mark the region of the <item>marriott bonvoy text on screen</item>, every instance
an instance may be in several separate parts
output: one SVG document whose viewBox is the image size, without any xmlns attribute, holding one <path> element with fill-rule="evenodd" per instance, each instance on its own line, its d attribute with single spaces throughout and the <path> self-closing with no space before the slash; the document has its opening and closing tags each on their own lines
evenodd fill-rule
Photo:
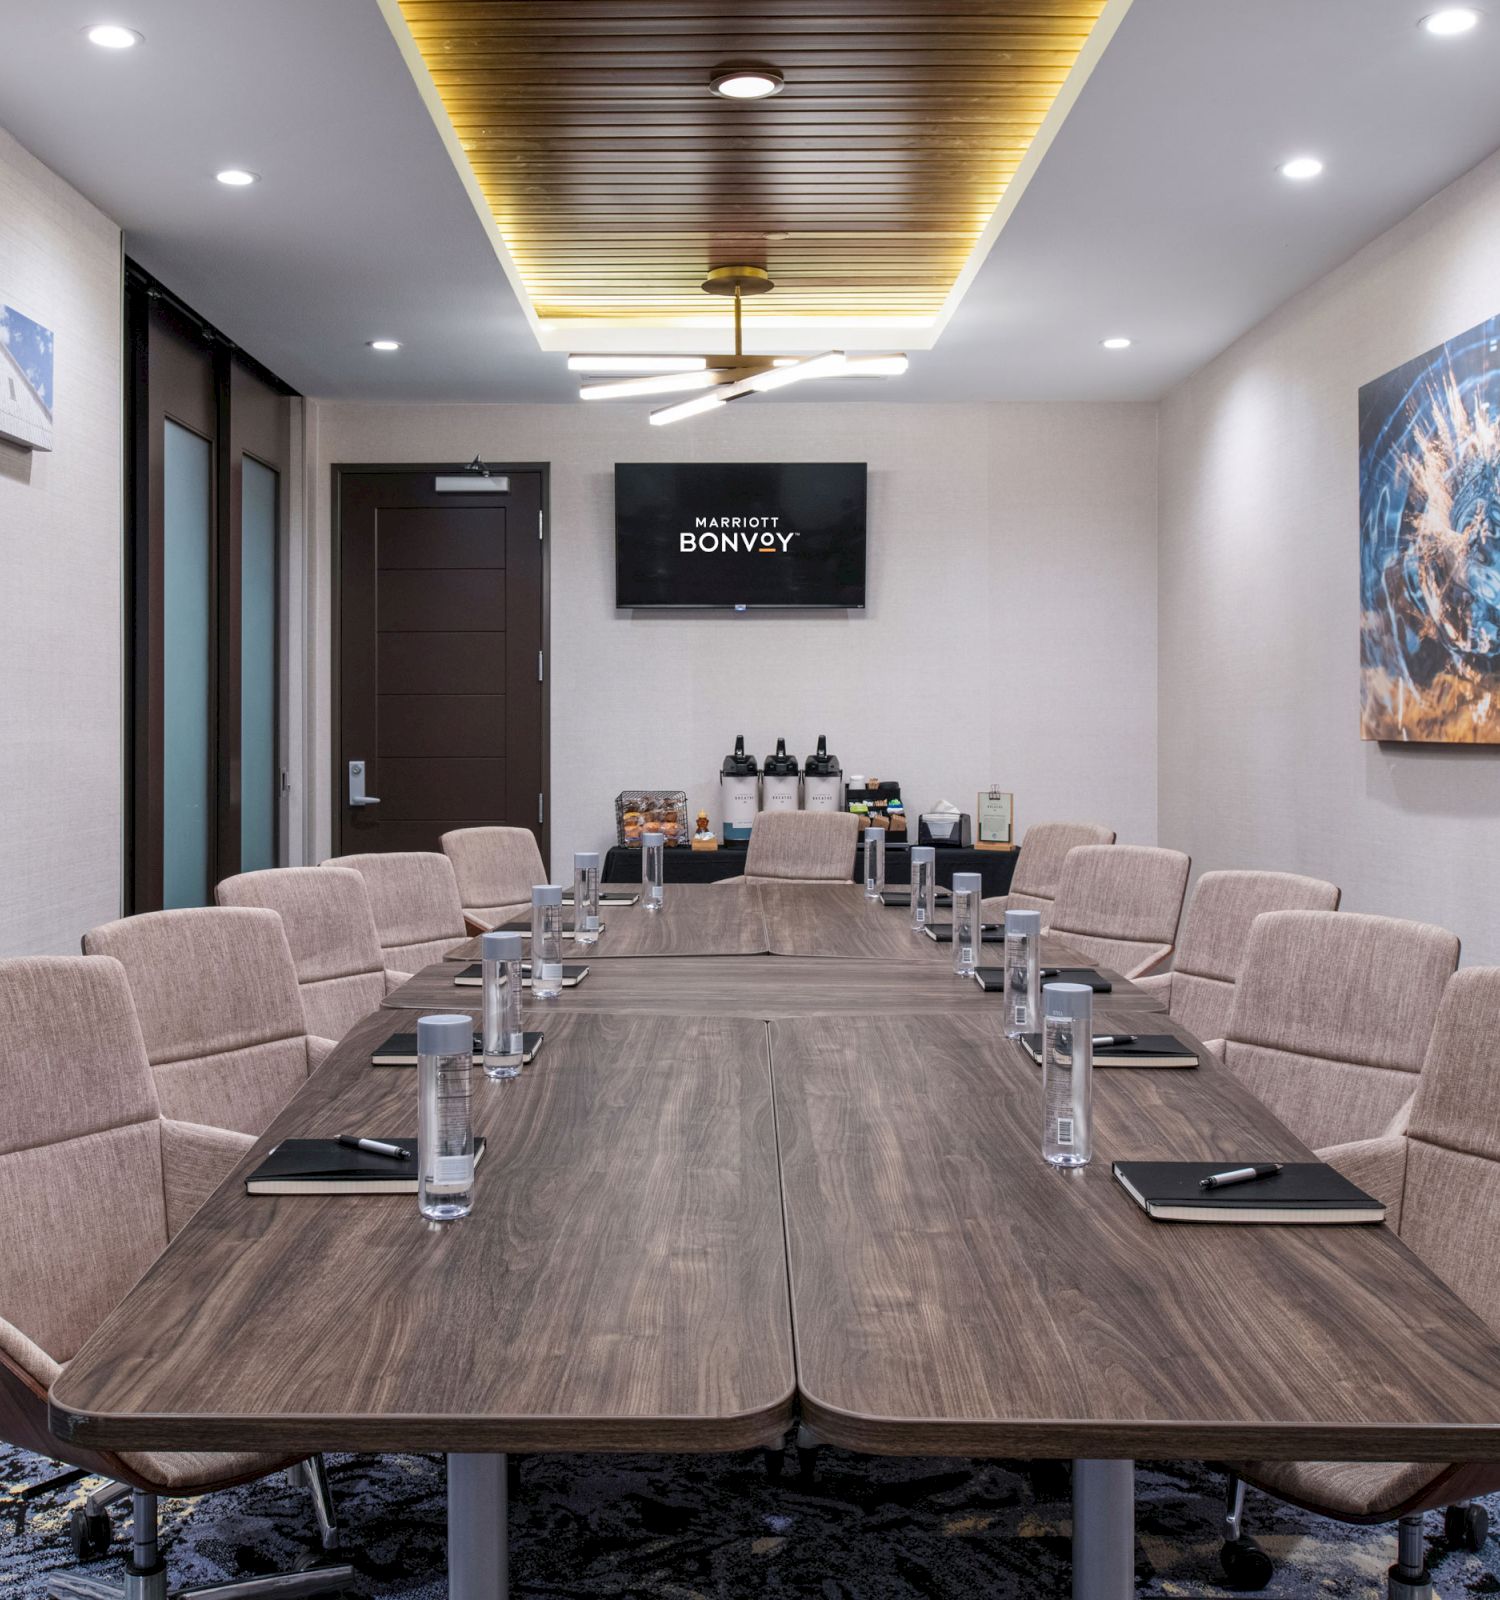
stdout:
<svg viewBox="0 0 1500 1600">
<path fill-rule="evenodd" d="M 724 553 L 739 551 L 769 554 L 787 553 L 792 540 L 801 537 L 797 530 L 782 532 L 778 527 L 780 516 L 761 515 L 745 517 L 696 517 L 694 530 L 684 530 L 679 533 L 679 553 Z"/>
</svg>

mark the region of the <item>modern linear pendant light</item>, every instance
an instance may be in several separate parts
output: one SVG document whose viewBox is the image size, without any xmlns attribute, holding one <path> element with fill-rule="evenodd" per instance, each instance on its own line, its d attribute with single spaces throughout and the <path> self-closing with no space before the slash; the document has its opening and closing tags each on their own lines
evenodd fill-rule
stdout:
<svg viewBox="0 0 1500 1600">
<path fill-rule="evenodd" d="M 719 408 L 732 400 L 775 391 L 806 380 L 826 378 L 870 378 L 899 376 L 907 370 L 906 354 L 852 354 L 830 351 L 807 357 L 745 355 L 742 340 L 742 299 L 769 293 L 775 286 L 765 268 L 752 265 L 726 265 L 711 269 L 701 286 L 704 292 L 733 299 L 734 347 L 733 355 L 569 355 L 569 371 L 608 378 L 612 381 L 585 384 L 580 391 L 581 400 L 633 399 L 684 392 L 692 396 L 651 412 L 652 425 L 667 424 Z"/>
</svg>

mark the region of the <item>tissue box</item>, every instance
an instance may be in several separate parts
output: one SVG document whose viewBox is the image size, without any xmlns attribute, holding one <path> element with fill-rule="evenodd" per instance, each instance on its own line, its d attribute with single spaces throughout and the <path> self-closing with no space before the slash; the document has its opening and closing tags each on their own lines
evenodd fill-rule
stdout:
<svg viewBox="0 0 1500 1600">
<path fill-rule="evenodd" d="M 961 812 L 940 812 L 936 813 L 923 813 L 919 817 L 918 844 L 923 845 L 971 848 L 972 840 L 970 814 Z"/>
</svg>

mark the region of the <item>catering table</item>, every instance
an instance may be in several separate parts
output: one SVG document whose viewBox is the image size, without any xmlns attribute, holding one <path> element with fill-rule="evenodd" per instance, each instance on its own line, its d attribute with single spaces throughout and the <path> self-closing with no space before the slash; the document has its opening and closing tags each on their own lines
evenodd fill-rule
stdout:
<svg viewBox="0 0 1500 1600">
<path fill-rule="evenodd" d="M 994 851 L 942 846 L 934 848 L 937 882 L 950 887 L 954 872 L 979 872 L 983 880 L 983 894 L 996 897 L 1008 891 L 1018 852 L 1014 850 Z M 714 882 L 743 874 L 747 846 L 723 843 L 716 851 L 696 852 L 683 846 L 664 849 L 665 876 L 667 882 L 694 883 Z M 608 850 L 604 861 L 602 881 L 609 883 L 639 883 L 641 875 L 640 848 L 616 845 Z M 887 880 L 896 886 L 910 882 L 909 845 L 887 845 Z M 863 843 L 857 847 L 852 881 L 863 881 Z"/>
<path fill-rule="evenodd" d="M 277 1139 L 349 1131 L 409 1136 L 418 1122 L 415 1072 L 371 1066 L 371 1051 L 420 1009 L 474 1010 L 479 992 L 453 987 L 457 958 L 427 967 L 345 1037 L 239 1166 L 70 1362 L 51 1390 L 51 1426 L 60 1437 L 110 1449 L 448 1451 L 451 1600 L 501 1600 L 506 1592 L 504 1451 L 737 1450 L 774 1441 L 797 1414 L 814 1435 L 861 1451 L 1072 1458 L 1075 1600 L 1134 1597 L 1132 1458 L 1474 1461 L 1500 1456 L 1500 1340 L 1385 1227 L 1218 1227 L 1152 1223 L 1110 1178 L 1112 1158 L 1310 1159 L 1305 1147 L 1150 998 L 1123 980 L 1097 1003 L 1100 1025 L 1169 1031 L 1199 1046 L 1196 1070 L 1099 1070 L 1093 1165 L 1062 1173 L 1040 1161 L 1040 1069 L 1001 1029 L 1000 998 L 956 977 L 938 947 L 851 885 L 669 886 L 652 954 L 600 955 L 583 985 L 526 1009 L 545 1046 L 516 1080 L 475 1083 L 476 1127 L 490 1140 L 470 1218 L 441 1227 L 422 1223 L 413 1196 L 305 1199 L 246 1196 L 241 1179 Z M 712 928 L 737 903 L 750 955 L 689 955 L 669 929 Z"/>
</svg>

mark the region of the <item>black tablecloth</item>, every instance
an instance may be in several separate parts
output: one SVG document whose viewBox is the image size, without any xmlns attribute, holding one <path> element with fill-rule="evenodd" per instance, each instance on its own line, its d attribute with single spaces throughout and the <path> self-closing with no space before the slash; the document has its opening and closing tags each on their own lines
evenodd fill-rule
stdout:
<svg viewBox="0 0 1500 1600">
<path fill-rule="evenodd" d="M 934 848 L 938 883 L 949 887 L 955 872 L 980 872 L 985 896 L 996 896 L 1008 891 L 1018 851 L 987 851 L 939 846 Z M 723 845 L 714 852 L 696 852 L 684 847 L 664 848 L 665 873 L 667 882 L 690 883 L 712 882 L 743 874 L 747 851 L 744 845 Z M 603 882 L 616 884 L 640 882 L 641 868 L 639 848 L 616 846 L 609 850 L 604 861 Z M 888 882 L 899 885 L 909 882 L 909 846 L 887 845 L 886 874 Z M 863 844 L 857 847 L 854 881 L 862 881 Z"/>
</svg>

